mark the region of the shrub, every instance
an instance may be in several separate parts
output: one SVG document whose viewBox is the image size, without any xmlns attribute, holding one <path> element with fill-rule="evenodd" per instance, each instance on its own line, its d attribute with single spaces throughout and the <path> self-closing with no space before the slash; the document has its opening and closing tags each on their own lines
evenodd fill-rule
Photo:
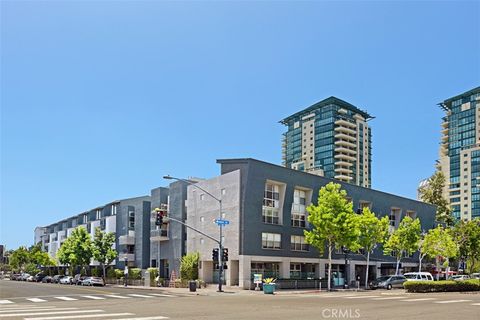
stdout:
<svg viewBox="0 0 480 320">
<path fill-rule="evenodd" d="M 101 271 L 97 268 L 93 268 L 91 271 L 91 275 L 97 277 L 102 276 L 102 275 Z"/>
<path fill-rule="evenodd" d="M 197 252 L 193 252 L 195 253 L 190 253 L 182 257 L 181 261 L 180 272 L 181 278 L 187 280 L 193 280 L 198 279 L 198 271 L 199 257 L 199 253 Z"/>
<path fill-rule="evenodd" d="M 130 279 L 135 280 L 141 279 L 141 269 L 139 268 L 131 268 L 129 269 L 129 273 L 128 275 Z"/>
<path fill-rule="evenodd" d="M 116 277 L 116 273 L 114 268 L 108 268 L 107 272 L 106 273 L 107 278 L 111 279 L 115 279 Z"/>
<path fill-rule="evenodd" d="M 149 272 L 150 282 L 151 286 L 156 286 L 156 278 L 158 275 L 158 268 L 148 268 L 147 271 Z"/>
<path fill-rule="evenodd" d="M 474 279 L 469 280 L 459 281 L 446 280 L 442 281 L 406 281 L 404 284 L 404 288 L 409 292 L 415 293 L 436 292 L 451 292 L 474 291 L 480 291 L 480 280 Z"/>
<path fill-rule="evenodd" d="M 114 269 L 115 274 L 115 278 L 119 279 L 123 278 L 124 274 L 124 270 L 118 269 Z"/>
</svg>

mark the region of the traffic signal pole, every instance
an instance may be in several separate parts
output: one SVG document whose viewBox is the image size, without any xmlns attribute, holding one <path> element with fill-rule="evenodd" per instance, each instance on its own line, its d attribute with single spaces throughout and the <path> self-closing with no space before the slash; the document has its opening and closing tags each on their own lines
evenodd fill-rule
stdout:
<svg viewBox="0 0 480 320">
<path fill-rule="evenodd" d="M 223 225 L 219 225 L 219 257 L 218 261 L 219 267 L 219 277 L 218 292 L 223 292 L 222 288 L 223 282 L 223 238 Z M 219 216 L 219 220 L 223 219 L 222 218 L 222 202 L 220 199 L 219 203 L 220 209 Z"/>
</svg>

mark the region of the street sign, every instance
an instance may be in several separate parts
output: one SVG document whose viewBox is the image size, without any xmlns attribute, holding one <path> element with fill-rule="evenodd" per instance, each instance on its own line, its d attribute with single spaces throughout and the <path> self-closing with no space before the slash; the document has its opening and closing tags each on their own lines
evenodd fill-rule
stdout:
<svg viewBox="0 0 480 320">
<path fill-rule="evenodd" d="M 215 222 L 217 225 L 228 225 L 229 223 L 229 221 L 228 220 L 216 219 Z"/>
<path fill-rule="evenodd" d="M 257 284 L 261 284 L 262 282 L 262 274 L 254 274 L 254 283 Z"/>
</svg>

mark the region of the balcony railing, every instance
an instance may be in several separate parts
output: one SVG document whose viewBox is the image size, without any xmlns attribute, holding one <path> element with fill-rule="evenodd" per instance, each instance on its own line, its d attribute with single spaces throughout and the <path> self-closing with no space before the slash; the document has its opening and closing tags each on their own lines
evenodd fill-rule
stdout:
<svg viewBox="0 0 480 320">
<path fill-rule="evenodd" d="M 156 230 L 151 230 L 150 233 L 150 240 L 153 241 L 165 241 L 169 240 L 168 234 L 168 230 L 164 229 L 160 229 Z"/>
</svg>

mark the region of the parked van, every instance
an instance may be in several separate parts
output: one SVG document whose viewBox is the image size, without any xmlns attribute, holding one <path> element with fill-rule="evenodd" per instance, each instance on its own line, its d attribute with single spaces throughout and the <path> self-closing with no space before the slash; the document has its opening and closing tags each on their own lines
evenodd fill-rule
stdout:
<svg viewBox="0 0 480 320">
<path fill-rule="evenodd" d="M 408 282 L 409 281 L 434 281 L 434 279 L 431 273 L 427 272 L 408 272 L 410 273 L 405 273 L 404 275 Z"/>
</svg>

